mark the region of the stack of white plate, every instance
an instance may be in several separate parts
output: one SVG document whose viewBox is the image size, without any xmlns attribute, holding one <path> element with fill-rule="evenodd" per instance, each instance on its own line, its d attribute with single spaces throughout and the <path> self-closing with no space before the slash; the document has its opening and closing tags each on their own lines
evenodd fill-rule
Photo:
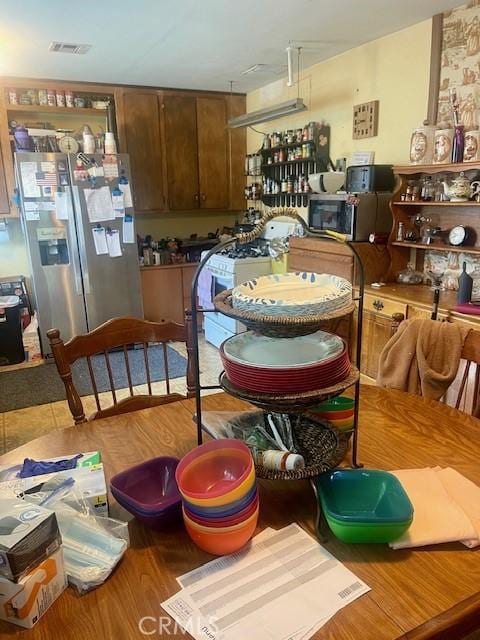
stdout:
<svg viewBox="0 0 480 640">
<path fill-rule="evenodd" d="M 352 300 L 352 284 L 345 279 L 331 274 L 321 274 L 306 272 L 275 274 L 250 280 L 234 288 L 232 292 L 232 306 L 240 310 L 266 315 L 277 316 L 319 315 L 332 313 L 349 305 Z"/>
</svg>

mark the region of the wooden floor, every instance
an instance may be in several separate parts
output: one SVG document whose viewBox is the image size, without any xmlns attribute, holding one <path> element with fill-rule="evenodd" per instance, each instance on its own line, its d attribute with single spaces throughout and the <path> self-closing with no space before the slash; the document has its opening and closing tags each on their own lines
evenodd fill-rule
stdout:
<svg viewBox="0 0 480 640">
<path fill-rule="evenodd" d="M 64 428 L 73 424 L 73 420 L 69 409 L 66 400 L 50 403 L 2 413 L 0 413 L 0 455 L 55 429 Z M 211 345 L 206 343 L 202 334 L 199 345 L 201 377 L 202 384 L 213 385 L 218 383 L 218 377 L 222 368 L 218 350 Z M 186 393 L 185 377 L 171 380 L 171 391 Z M 82 398 L 87 416 L 93 413 L 96 409 L 94 395 Z M 166 392 L 164 381 L 152 383 L 152 389 L 154 394 L 161 394 Z M 102 406 L 108 406 L 113 402 L 110 392 L 106 392 L 99 394 Z M 186 348 L 184 343 L 172 343 L 171 347 L 186 358 Z M 146 393 L 148 388 L 145 384 L 134 388 L 136 393 Z M 126 397 L 129 393 L 128 389 L 117 391 L 117 398 Z M 42 366 L 55 366 L 50 364 Z"/>
</svg>

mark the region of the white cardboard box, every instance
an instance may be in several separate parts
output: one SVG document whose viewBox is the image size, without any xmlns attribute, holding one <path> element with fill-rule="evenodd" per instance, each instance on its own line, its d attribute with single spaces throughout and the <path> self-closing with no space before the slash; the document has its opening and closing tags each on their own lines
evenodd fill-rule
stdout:
<svg viewBox="0 0 480 640">
<path fill-rule="evenodd" d="M 25 628 L 32 628 L 45 612 L 67 587 L 67 580 L 64 567 L 62 546 L 56 552 L 47 558 L 32 570 L 17 583 L 8 580 L 0 577 L 0 619 L 8 621 Z"/>
</svg>

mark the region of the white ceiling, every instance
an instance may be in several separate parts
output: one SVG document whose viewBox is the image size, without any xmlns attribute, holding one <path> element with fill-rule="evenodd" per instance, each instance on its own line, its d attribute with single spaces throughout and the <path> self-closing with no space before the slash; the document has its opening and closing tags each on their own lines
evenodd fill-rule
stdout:
<svg viewBox="0 0 480 640">
<path fill-rule="evenodd" d="M 302 55 L 302 67 L 308 66 L 364 43 L 406 27 L 461 3 L 453 0 L 156 0 L 0 0 L 0 75 L 33 77 L 229 91 L 229 80 L 235 80 L 234 91 L 246 92 L 275 80 L 279 76 L 264 73 L 242 76 L 240 72 L 255 64 L 286 64 L 284 49 L 290 40 L 314 40 L 320 42 L 318 51 L 305 51 Z M 51 40 L 93 45 L 86 56 L 48 52 Z"/>
</svg>

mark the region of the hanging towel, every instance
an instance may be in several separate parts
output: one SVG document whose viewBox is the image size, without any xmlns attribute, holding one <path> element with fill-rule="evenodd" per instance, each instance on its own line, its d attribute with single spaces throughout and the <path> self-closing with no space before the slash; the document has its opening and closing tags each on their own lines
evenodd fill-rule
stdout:
<svg viewBox="0 0 480 640">
<path fill-rule="evenodd" d="M 213 301 L 214 293 L 213 289 L 214 283 L 213 276 L 210 270 L 206 267 L 202 269 L 199 276 L 197 292 L 198 296 L 198 301 L 201 308 L 206 310 L 210 310 L 214 308 Z"/>
<path fill-rule="evenodd" d="M 401 323 L 398 330 L 389 340 L 380 354 L 377 382 L 379 386 L 397 389 L 437 400 L 443 396 L 457 375 L 463 343 L 469 330 L 452 323 L 418 319 L 411 319 Z"/>
</svg>

